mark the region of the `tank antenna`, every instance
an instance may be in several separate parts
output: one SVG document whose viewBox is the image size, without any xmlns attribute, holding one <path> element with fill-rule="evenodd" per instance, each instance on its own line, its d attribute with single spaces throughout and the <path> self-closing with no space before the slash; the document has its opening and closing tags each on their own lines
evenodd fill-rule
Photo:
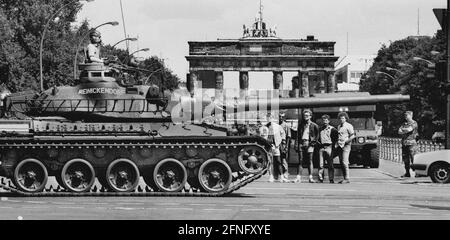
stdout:
<svg viewBox="0 0 450 240">
<path fill-rule="evenodd" d="M 125 38 L 127 38 L 127 34 L 126 30 L 125 21 L 123 10 L 122 0 L 120 0 L 120 5 L 122 18 L 123 24 L 124 34 Z M 127 52 L 129 52 L 129 44 L 128 39 L 126 42 Z"/>
</svg>

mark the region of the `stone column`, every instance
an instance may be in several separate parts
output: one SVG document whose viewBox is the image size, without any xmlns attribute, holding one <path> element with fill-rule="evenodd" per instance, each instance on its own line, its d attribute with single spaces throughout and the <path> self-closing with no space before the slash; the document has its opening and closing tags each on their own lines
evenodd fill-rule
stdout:
<svg viewBox="0 0 450 240">
<path fill-rule="evenodd" d="M 223 76 L 223 72 L 221 71 L 215 71 L 215 98 L 217 99 L 221 98 L 222 94 L 223 94 L 224 83 Z"/>
<path fill-rule="evenodd" d="M 199 87 L 198 84 L 198 76 L 199 78 L 198 72 L 192 71 L 187 75 L 187 88 L 191 95 L 192 97 L 194 94 L 195 90 Z"/>
<path fill-rule="evenodd" d="M 327 93 L 332 93 L 336 92 L 336 84 L 335 80 L 334 73 L 333 71 L 327 71 L 325 74 L 327 82 Z"/>
<path fill-rule="evenodd" d="M 283 88 L 283 72 L 279 71 L 274 71 L 273 74 L 273 87 L 278 96 L 277 96 L 278 98 L 281 94 L 280 93 L 282 92 Z M 285 96 L 280 96 L 282 97 L 284 97 Z"/>
<path fill-rule="evenodd" d="M 239 79 L 240 93 L 241 98 L 243 98 L 247 97 L 247 93 L 249 86 L 249 79 L 248 72 L 246 71 L 241 71 L 239 75 Z"/>
<path fill-rule="evenodd" d="M 325 75 L 325 71 L 323 74 L 320 74 L 319 88 L 319 93 L 326 93 L 327 89 L 326 85 L 327 86 L 326 82 L 328 82 L 328 78 L 326 74 Z"/>
<path fill-rule="evenodd" d="M 292 85 L 293 97 L 298 98 L 299 98 L 300 94 L 300 89 L 299 89 L 300 87 L 299 78 L 298 76 L 294 76 L 292 79 Z"/>
<path fill-rule="evenodd" d="M 310 96 L 309 85 L 309 76 L 308 72 L 300 71 L 299 70 L 299 75 L 301 92 L 300 96 L 303 97 L 308 97 Z"/>
</svg>

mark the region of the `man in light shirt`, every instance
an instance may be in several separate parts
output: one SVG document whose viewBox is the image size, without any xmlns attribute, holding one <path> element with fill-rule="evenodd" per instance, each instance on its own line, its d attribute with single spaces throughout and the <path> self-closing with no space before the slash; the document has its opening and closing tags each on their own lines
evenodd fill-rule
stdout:
<svg viewBox="0 0 450 240">
<path fill-rule="evenodd" d="M 272 146 L 272 153 L 273 161 L 272 168 L 273 166 L 272 173 L 272 177 L 273 177 L 277 176 L 279 181 L 282 182 L 288 182 L 288 181 L 283 174 L 283 168 L 281 160 L 281 153 L 280 148 L 283 142 L 285 145 L 285 139 L 286 139 L 284 130 L 283 129 L 280 125 L 275 122 L 279 122 L 274 119 L 275 118 L 270 118 L 270 122 L 267 125 L 269 132 L 268 139 Z M 269 179 L 269 181 L 271 180 L 273 179 Z"/>
<path fill-rule="evenodd" d="M 328 177 L 330 183 L 334 183 L 334 166 L 333 162 L 334 148 L 335 150 L 334 144 L 336 144 L 338 137 L 338 131 L 334 127 L 330 125 L 330 116 L 326 114 L 322 116 L 322 120 L 324 125 L 321 128 L 319 138 L 319 170 L 318 168 L 319 176 L 319 182 L 323 183 L 324 175 L 324 159 L 327 163 L 328 167 Z"/>
<path fill-rule="evenodd" d="M 338 140 L 336 144 L 336 155 L 338 155 L 342 170 L 344 179 L 338 183 L 344 184 L 350 183 L 349 178 L 349 158 L 351 147 L 352 140 L 356 137 L 353 126 L 348 122 L 349 118 L 348 114 L 346 112 L 342 112 L 338 114 L 338 118 L 341 123 L 338 127 Z"/>
</svg>

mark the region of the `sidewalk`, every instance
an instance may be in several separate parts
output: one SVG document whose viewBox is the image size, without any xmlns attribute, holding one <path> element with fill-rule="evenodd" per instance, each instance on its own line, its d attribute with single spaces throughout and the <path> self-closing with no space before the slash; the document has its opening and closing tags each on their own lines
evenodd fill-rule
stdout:
<svg viewBox="0 0 450 240">
<path fill-rule="evenodd" d="M 386 160 L 380 159 L 380 165 L 378 169 L 376 169 L 377 171 L 387 175 L 393 177 L 397 178 L 401 176 L 405 173 L 404 165 L 402 164 Z"/>
</svg>

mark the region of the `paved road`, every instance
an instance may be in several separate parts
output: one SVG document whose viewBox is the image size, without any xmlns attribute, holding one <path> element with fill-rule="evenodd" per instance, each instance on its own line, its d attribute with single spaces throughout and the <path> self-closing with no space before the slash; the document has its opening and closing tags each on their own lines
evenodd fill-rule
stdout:
<svg viewBox="0 0 450 240">
<path fill-rule="evenodd" d="M 177 219 L 182 220 L 187 219 L 200 220 L 215 219 L 225 220 L 232 219 L 246 220 L 261 219 L 401 219 L 450 219 L 450 185 L 444 185 L 432 184 L 429 178 L 422 178 L 402 180 L 396 177 L 402 172 L 402 167 L 397 164 L 383 161 L 380 169 L 373 169 L 351 168 L 352 184 L 269 183 L 266 176 L 227 197 L 217 198 L 146 197 L 121 197 L 43 198 L 12 198 L 0 194 L 0 219 Z"/>
</svg>

